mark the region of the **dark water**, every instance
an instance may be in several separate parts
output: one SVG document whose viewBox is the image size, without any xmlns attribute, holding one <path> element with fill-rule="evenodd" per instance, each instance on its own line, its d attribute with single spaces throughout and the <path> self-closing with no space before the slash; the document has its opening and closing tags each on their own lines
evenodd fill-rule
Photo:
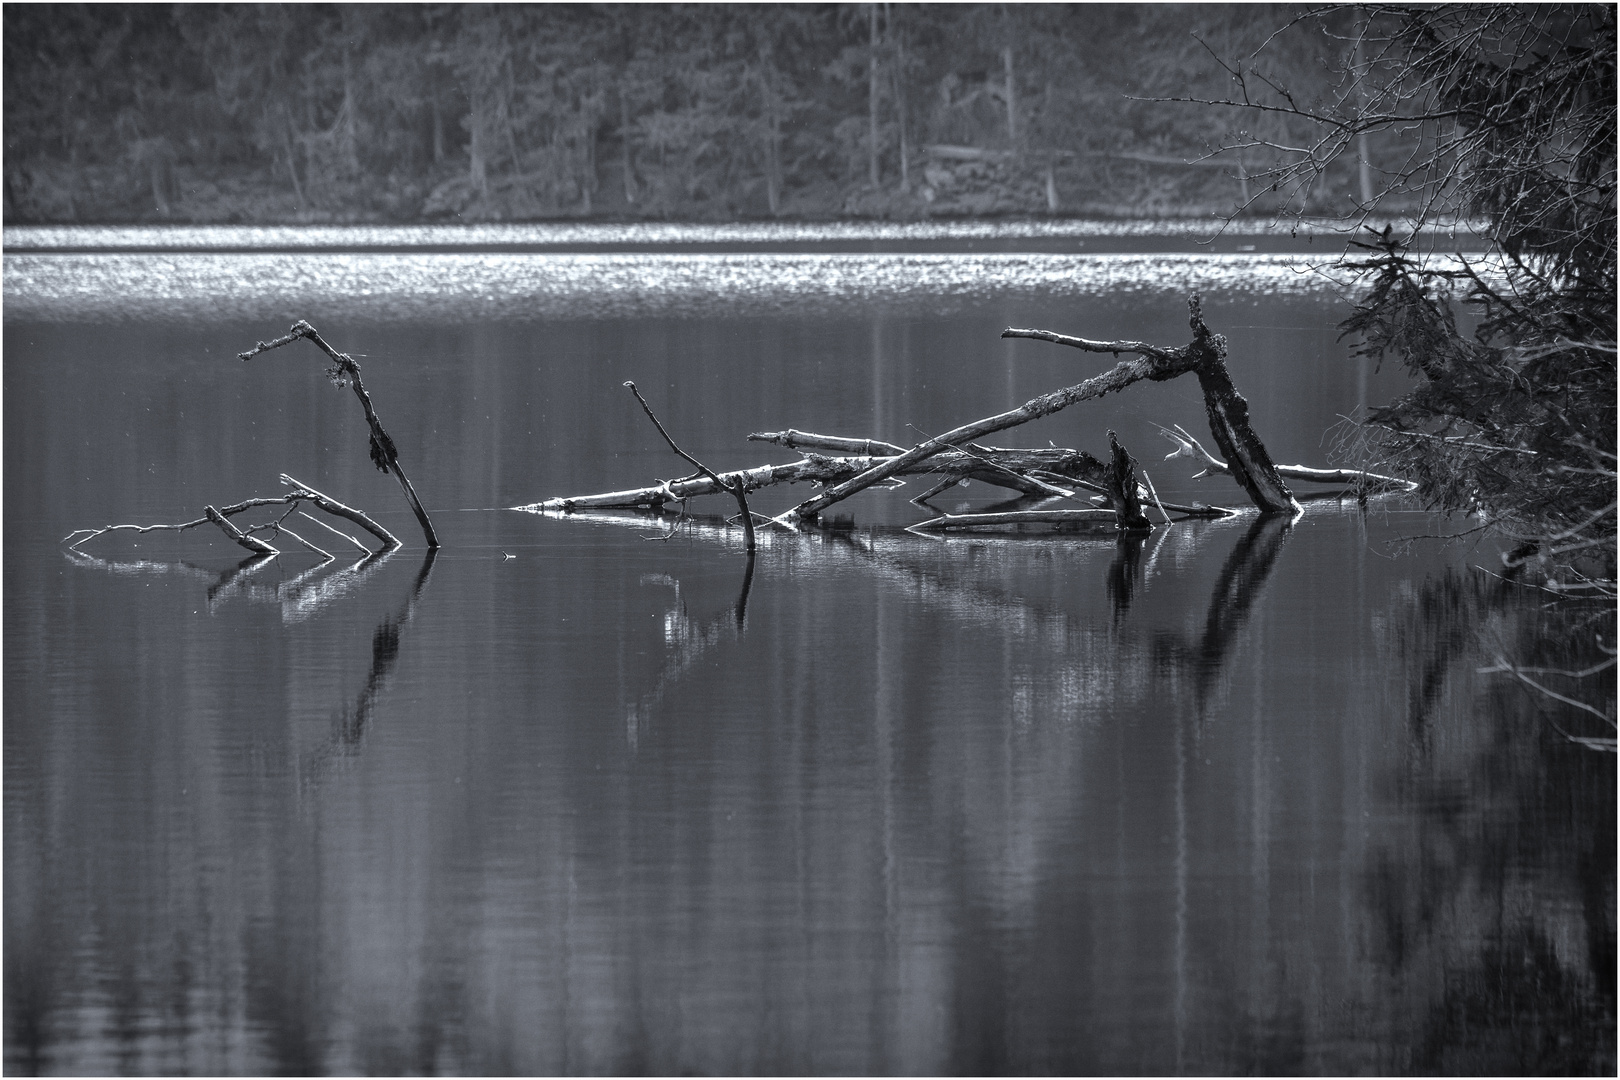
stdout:
<svg viewBox="0 0 1620 1080">
<path fill-rule="evenodd" d="M 101 282 L 81 267 L 85 306 L 8 289 L 5 343 L 5 1064 L 7 1073 L 1613 1073 L 1615 760 L 1562 739 L 1581 719 L 1480 668 L 1545 647 L 1565 626 L 1537 593 L 1492 578 L 1493 550 L 1391 547 L 1400 536 L 1457 528 L 1389 505 L 1313 504 L 1301 520 L 1180 523 L 1137 543 L 1089 536 L 923 539 L 891 528 L 919 517 L 899 490 L 852 499 L 853 528 L 764 535 L 755 563 L 713 518 L 667 527 L 626 513 L 566 519 L 495 509 L 682 474 L 620 382 L 634 378 L 683 446 L 721 468 L 793 457 L 743 436 L 788 427 L 909 442 L 1101 370 L 1095 358 L 996 336 L 1008 323 L 1174 344 L 1186 340 L 1184 296 L 1143 279 L 1125 293 L 983 285 L 943 304 L 897 282 L 878 306 L 801 292 L 637 313 L 544 296 L 483 319 L 414 320 L 387 292 L 300 308 L 284 293 L 162 294 Z M 1320 465 L 1337 416 L 1400 385 L 1347 359 L 1326 297 L 1223 290 L 1205 298 L 1210 324 L 1231 337 L 1233 374 L 1278 459 Z M 59 541 L 75 527 L 193 519 L 203 506 L 276 493 L 282 471 L 371 512 L 408 542 L 396 555 L 358 563 L 298 553 L 247 566 L 217 532 L 99 537 L 73 558 Z M 1241 502 L 1229 480 L 1191 481 L 1153 425 L 1202 423 L 1196 387 L 1181 380 L 1078 406 L 999 441 L 1103 449 L 1112 426 L 1169 497 Z M 359 408 L 306 342 L 239 364 L 233 354 L 306 314 L 337 348 L 351 349 L 446 546 L 430 559 L 392 481 L 370 467 Z M 412 272 L 460 289 L 459 264 L 422 257 Z M 807 496 L 799 489 L 759 500 L 773 512 Z M 975 484 L 944 507 L 997 497 Z M 310 267 L 281 255 L 288 281 Z"/>
</svg>

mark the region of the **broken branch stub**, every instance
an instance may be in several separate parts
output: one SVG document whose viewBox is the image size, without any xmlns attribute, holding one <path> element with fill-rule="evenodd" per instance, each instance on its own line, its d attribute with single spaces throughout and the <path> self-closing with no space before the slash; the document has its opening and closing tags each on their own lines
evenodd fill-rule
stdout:
<svg viewBox="0 0 1620 1080">
<path fill-rule="evenodd" d="M 339 385 L 346 381 L 362 405 L 369 430 L 369 452 L 372 462 L 378 469 L 395 477 L 422 529 L 429 548 L 436 549 L 440 546 L 434 528 L 411 483 L 399 463 L 397 450 L 392 439 L 383 428 L 361 378 L 359 365 L 348 354 L 339 352 L 329 345 L 307 321 L 301 320 L 292 326 L 289 334 L 270 342 L 258 342 L 254 348 L 237 355 L 244 362 L 263 352 L 269 351 L 303 338 L 310 340 L 333 360 L 334 366 L 327 373 Z M 400 546 L 396 539 L 393 546 Z"/>
<path fill-rule="evenodd" d="M 1112 456 L 1108 484 L 1110 497 L 1116 517 L 1116 526 L 1123 531 L 1145 531 L 1153 529 L 1151 523 L 1143 511 L 1138 491 L 1135 461 L 1119 442 L 1115 432 L 1110 429 L 1108 433 Z"/>
</svg>

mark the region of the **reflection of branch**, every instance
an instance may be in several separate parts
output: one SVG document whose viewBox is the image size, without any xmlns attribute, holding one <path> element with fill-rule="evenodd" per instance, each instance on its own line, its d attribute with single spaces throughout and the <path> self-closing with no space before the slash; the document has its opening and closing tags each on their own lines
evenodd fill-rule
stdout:
<svg viewBox="0 0 1620 1080">
<path fill-rule="evenodd" d="M 1190 647 L 1175 637 L 1163 644 L 1169 660 L 1192 670 L 1198 702 L 1201 712 L 1211 684 L 1221 671 L 1236 640 L 1275 565 L 1293 522 L 1279 515 L 1261 515 L 1238 540 L 1222 566 L 1207 607 L 1204 629 L 1196 645 Z"/>
<path fill-rule="evenodd" d="M 336 734 L 328 745 L 313 753 L 310 772 L 318 775 L 334 758 L 353 754 L 363 741 L 378 698 L 398 660 L 401 630 L 412 620 L 416 604 L 426 584 L 437 556 L 437 549 L 429 548 L 406 601 L 397 612 L 385 616 L 377 625 L 373 635 L 371 666 L 364 685 L 352 706 L 346 706 L 339 715 Z"/>
<path fill-rule="evenodd" d="M 675 603 L 665 621 L 666 644 L 672 647 L 670 656 L 651 689 L 640 697 L 627 716 L 626 735 L 632 750 L 636 747 L 649 717 L 670 690 L 703 655 L 727 637 L 728 623 L 732 634 L 740 637 L 745 628 L 746 610 L 755 568 L 755 554 L 750 551 L 747 556 L 742 582 L 737 599 L 731 608 L 699 625 L 686 616 L 680 596 L 678 580 L 664 579 L 676 589 Z"/>
</svg>

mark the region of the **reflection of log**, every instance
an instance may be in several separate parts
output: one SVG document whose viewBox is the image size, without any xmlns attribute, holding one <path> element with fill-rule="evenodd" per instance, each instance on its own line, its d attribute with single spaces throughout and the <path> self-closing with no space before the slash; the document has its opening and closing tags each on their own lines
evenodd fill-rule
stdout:
<svg viewBox="0 0 1620 1080">
<path fill-rule="evenodd" d="M 346 380 L 361 403 L 370 432 L 369 450 L 372 462 L 380 471 L 393 473 L 422 529 L 429 548 L 436 549 L 439 545 L 434 529 L 411 484 L 400 465 L 395 445 L 382 426 L 362 381 L 359 366 L 351 357 L 332 348 L 307 321 L 301 320 L 292 326 L 289 334 L 270 342 L 259 341 L 254 348 L 239 354 L 239 359 L 246 361 L 263 352 L 277 348 L 302 338 L 309 339 L 335 362 L 329 374 L 339 385 Z"/>
<path fill-rule="evenodd" d="M 1084 509 L 1080 510 L 1041 510 L 964 514 L 957 515 L 947 514 L 909 526 L 913 530 L 939 529 L 943 530 L 990 527 L 1002 527 L 1022 524 L 1079 525 L 1100 525 L 1116 520 L 1115 511 L 1106 509 Z"/>
</svg>

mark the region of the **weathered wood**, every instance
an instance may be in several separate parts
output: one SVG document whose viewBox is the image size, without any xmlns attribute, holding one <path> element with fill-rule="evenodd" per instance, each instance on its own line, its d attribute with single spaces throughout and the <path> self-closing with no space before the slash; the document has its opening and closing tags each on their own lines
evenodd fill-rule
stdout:
<svg viewBox="0 0 1620 1080">
<path fill-rule="evenodd" d="M 370 433 L 369 449 L 372 462 L 381 471 L 394 475 L 422 529 L 429 548 L 434 550 L 440 546 L 432 523 L 399 462 L 396 446 L 383 428 L 361 378 L 360 367 L 350 356 L 332 348 L 306 320 L 295 323 L 288 334 L 271 342 L 258 342 L 254 348 L 237 355 L 244 362 L 263 352 L 277 348 L 302 338 L 308 338 L 334 361 L 335 366 L 330 373 L 335 381 L 347 380 L 363 408 Z M 393 546 L 400 546 L 396 539 Z"/>
<path fill-rule="evenodd" d="M 780 432 L 756 432 L 747 436 L 747 440 L 768 442 L 794 449 L 798 448 L 833 451 L 846 455 L 880 457 L 897 455 L 904 452 L 904 448 L 879 440 L 830 436 L 788 429 Z"/>
<path fill-rule="evenodd" d="M 792 513 L 801 518 L 808 518 L 845 499 L 953 446 L 1050 415 L 1078 402 L 1121 390 L 1143 379 L 1162 381 L 1195 369 L 1201 356 L 1195 344 L 1178 350 L 1154 350 L 1133 361 L 1122 361 L 1109 371 L 1079 384 L 1032 399 L 1018 408 L 973 422 L 920 443 L 901 455 L 891 458 L 795 507 Z"/>
<path fill-rule="evenodd" d="M 1136 463 L 1118 440 L 1115 432 L 1111 429 L 1108 434 L 1112 457 L 1109 479 L 1109 496 L 1112 501 L 1117 527 L 1124 531 L 1147 531 L 1153 528 L 1142 509 L 1136 476 Z"/>
<path fill-rule="evenodd" d="M 379 539 L 383 545 L 381 551 L 392 551 L 402 546 L 401 542 L 390 532 L 361 511 L 348 506 L 283 473 L 279 475 L 282 483 L 298 489 L 284 500 L 305 499 L 334 516 L 342 517 L 353 522 Z"/>
<path fill-rule="evenodd" d="M 553 499 L 512 508 L 525 511 L 655 507 L 671 502 L 729 491 L 728 485 L 741 481 L 746 492 L 778 484 L 805 482 L 834 484 L 855 476 L 890 458 L 854 457 L 830 457 L 809 453 L 800 461 L 719 474 L 719 483 L 705 476 L 689 477 L 634 489 Z M 1003 486 L 1011 486 L 1004 470 L 1022 473 L 1040 472 L 1077 483 L 1088 483 L 1103 476 L 1107 467 L 1087 452 L 1055 448 L 1015 448 L 975 447 L 975 452 L 989 463 L 982 463 L 955 449 L 901 471 L 906 474 L 942 472 L 953 482 L 961 478 L 982 479 Z M 1050 488 L 1031 481 L 1028 493 L 1048 494 Z"/>
<path fill-rule="evenodd" d="M 1224 362 L 1225 342 L 1221 340 L 1221 363 L 1203 363 L 1195 370 L 1204 395 L 1211 433 L 1227 458 L 1231 474 L 1263 512 L 1298 514 L 1300 507 L 1278 472 L 1265 446 L 1249 424 L 1247 401 L 1236 391 Z"/>
<path fill-rule="evenodd" d="M 231 539 L 251 552 L 263 555 L 279 555 L 278 549 L 240 530 L 212 505 L 207 505 L 205 509 L 205 516 L 216 525 Z"/>
<path fill-rule="evenodd" d="M 1212 434 L 1230 463 L 1230 472 L 1262 512 L 1299 513 L 1299 505 L 1283 481 L 1266 448 L 1249 423 L 1247 402 L 1235 389 L 1225 362 L 1227 348 L 1226 337 L 1211 333 L 1202 318 L 1200 297 L 1196 294 L 1189 299 L 1190 323 L 1194 338 L 1184 349 L 1168 349 L 1132 341 L 1094 341 L 1046 331 L 1009 328 L 1002 336 L 1036 338 L 1093 352 L 1137 352 L 1148 362 L 1162 362 L 1167 373 L 1153 377 L 1168 378 L 1191 371 L 1197 374 L 1204 397 Z"/>
<path fill-rule="evenodd" d="M 1359 470 L 1337 469 L 1320 469 L 1296 465 L 1275 465 L 1278 474 L 1284 478 L 1316 483 L 1347 485 L 1370 491 L 1387 490 L 1415 490 L 1417 486 L 1414 482 L 1395 477 Z M 1200 478 L 1212 472 L 1230 474 L 1230 468 L 1227 463 L 1211 455 L 1198 440 L 1179 425 L 1172 428 L 1159 427 L 1162 433 L 1178 445 L 1178 449 L 1165 456 L 1165 461 L 1184 456 L 1203 462 L 1206 468 L 1193 477 Z"/>
</svg>

